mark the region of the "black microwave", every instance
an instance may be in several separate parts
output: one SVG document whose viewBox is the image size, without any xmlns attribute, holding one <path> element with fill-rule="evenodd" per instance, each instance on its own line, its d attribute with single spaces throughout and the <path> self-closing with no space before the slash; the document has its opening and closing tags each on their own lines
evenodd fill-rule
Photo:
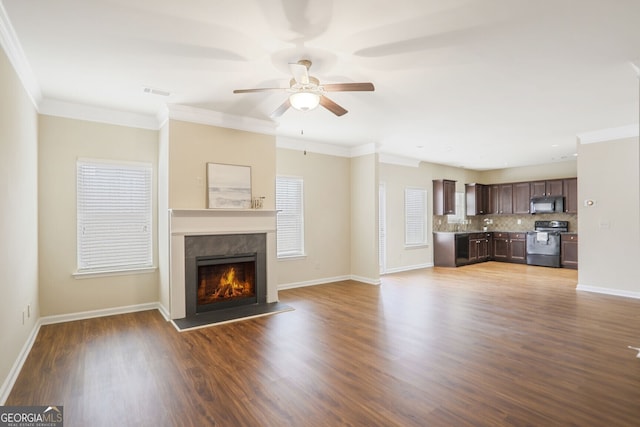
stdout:
<svg viewBox="0 0 640 427">
<path fill-rule="evenodd" d="M 530 214 L 553 213 L 560 213 L 564 212 L 564 198 L 561 196 L 548 196 L 546 197 L 537 197 L 531 198 L 530 205 Z"/>
</svg>

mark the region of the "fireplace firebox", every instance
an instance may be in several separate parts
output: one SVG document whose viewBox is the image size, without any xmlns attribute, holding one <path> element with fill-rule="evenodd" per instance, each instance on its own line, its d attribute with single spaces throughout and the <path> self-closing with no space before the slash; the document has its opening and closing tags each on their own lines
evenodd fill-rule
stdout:
<svg viewBox="0 0 640 427">
<path fill-rule="evenodd" d="M 197 297 L 196 312 L 208 311 L 238 305 L 258 303 L 255 283 L 256 273 L 256 254 L 248 254 L 243 256 L 223 257 L 197 257 Z"/>
<path fill-rule="evenodd" d="M 187 319 L 205 312 L 219 310 L 231 310 L 254 304 L 266 304 L 267 293 L 266 264 L 266 235 L 262 233 L 253 234 L 237 234 L 185 236 L 185 310 Z"/>
</svg>

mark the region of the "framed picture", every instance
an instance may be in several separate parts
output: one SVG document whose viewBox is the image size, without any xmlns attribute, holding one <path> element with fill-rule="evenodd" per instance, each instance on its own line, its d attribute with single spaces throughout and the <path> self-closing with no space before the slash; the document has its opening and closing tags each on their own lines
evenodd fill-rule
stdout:
<svg viewBox="0 0 640 427">
<path fill-rule="evenodd" d="M 214 163 L 207 163 L 207 192 L 208 208 L 229 209 L 247 209 L 251 208 L 252 193 L 251 190 L 251 166 L 245 166 Z"/>
</svg>

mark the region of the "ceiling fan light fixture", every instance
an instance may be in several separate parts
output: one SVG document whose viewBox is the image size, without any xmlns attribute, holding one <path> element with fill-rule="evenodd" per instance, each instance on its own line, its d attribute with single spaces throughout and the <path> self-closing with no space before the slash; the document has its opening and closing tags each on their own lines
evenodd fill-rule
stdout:
<svg viewBox="0 0 640 427">
<path fill-rule="evenodd" d="M 320 99 L 320 95 L 312 92 L 306 92 L 302 91 L 291 94 L 289 98 L 290 103 L 293 108 L 300 111 L 309 111 L 314 109 L 319 106 Z"/>
</svg>

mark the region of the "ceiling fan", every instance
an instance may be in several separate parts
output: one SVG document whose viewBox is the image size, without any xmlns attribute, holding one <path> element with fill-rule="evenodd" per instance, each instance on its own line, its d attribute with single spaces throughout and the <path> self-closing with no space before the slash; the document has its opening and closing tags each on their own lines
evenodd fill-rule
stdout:
<svg viewBox="0 0 640 427">
<path fill-rule="evenodd" d="M 304 59 L 297 62 L 289 64 L 293 78 L 289 81 L 290 88 L 270 88 L 238 89 L 233 91 L 233 93 L 248 93 L 272 91 L 282 91 L 290 93 L 289 97 L 270 115 L 273 118 L 279 117 L 291 107 L 301 111 L 307 111 L 315 109 L 319 104 L 337 116 L 341 116 L 349 112 L 326 96 L 326 92 L 357 91 L 374 91 L 374 85 L 371 83 L 347 83 L 325 84 L 321 85 L 317 78 L 309 75 L 308 71 L 313 62 L 309 60 Z"/>
</svg>

